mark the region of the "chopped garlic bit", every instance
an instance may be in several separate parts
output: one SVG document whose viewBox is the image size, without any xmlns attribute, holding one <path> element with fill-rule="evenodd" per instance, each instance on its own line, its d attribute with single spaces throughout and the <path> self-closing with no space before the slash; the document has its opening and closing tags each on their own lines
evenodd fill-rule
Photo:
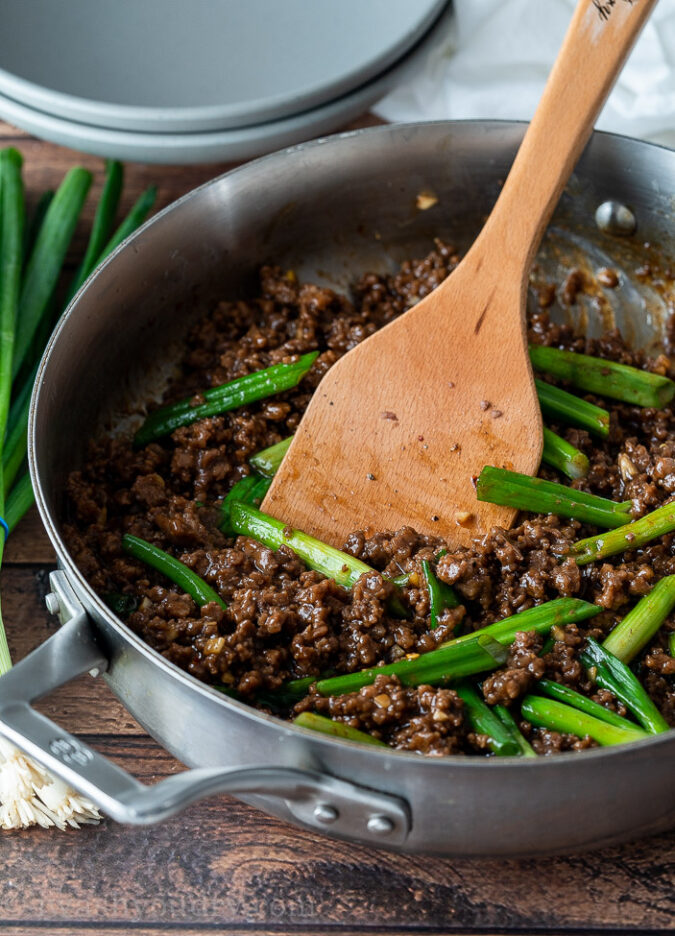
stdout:
<svg viewBox="0 0 675 936">
<path fill-rule="evenodd" d="M 416 198 L 416 206 L 418 210 L 425 211 L 431 208 L 438 203 L 438 198 L 432 191 L 421 191 Z"/>
<path fill-rule="evenodd" d="M 0 738 L 0 829 L 11 830 L 39 825 L 43 828 L 55 827 L 64 830 L 68 827 L 78 828 L 83 824 L 94 824 L 100 822 L 101 816 L 95 805 L 58 779 L 53 777 L 42 767 L 4 738 Z"/>
<path fill-rule="evenodd" d="M 630 481 L 639 473 L 637 468 L 630 458 L 624 452 L 618 455 L 618 465 L 621 476 L 624 481 Z"/>
</svg>

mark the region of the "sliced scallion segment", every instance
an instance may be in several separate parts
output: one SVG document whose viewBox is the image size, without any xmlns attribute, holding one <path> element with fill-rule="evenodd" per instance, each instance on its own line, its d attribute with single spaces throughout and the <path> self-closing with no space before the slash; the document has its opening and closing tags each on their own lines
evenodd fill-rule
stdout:
<svg viewBox="0 0 675 936">
<path fill-rule="evenodd" d="M 202 579 L 187 566 L 158 547 L 140 538 L 126 533 L 122 539 L 122 546 L 124 551 L 135 558 L 140 560 L 163 574 L 186 593 L 200 606 L 210 603 L 215 602 L 225 609 L 227 605 L 220 596 Z"/>
<path fill-rule="evenodd" d="M 529 741 L 525 738 L 510 710 L 504 705 L 498 704 L 493 707 L 493 710 L 502 723 L 511 733 L 519 748 L 521 755 L 527 757 L 538 757 Z"/>
<path fill-rule="evenodd" d="M 20 295 L 12 375 L 17 375 L 25 361 L 36 333 L 44 315 L 48 308 L 73 234 L 92 180 L 91 173 L 79 166 L 67 173 L 48 207 L 33 249 L 26 266 Z"/>
<path fill-rule="evenodd" d="M 276 473 L 293 439 L 292 435 L 271 446 L 253 455 L 249 460 L 249 464 L 260 474 L 267 478 L 272 478 Z"/>
<path fill-rule="evenodd" d="M 610 422 L 609 412 L 562 389 L 535 378 L 535 384 L 542 413 L 546 416 L 573 426 L 582 428 L 602 438 L 607 438 L 609 434 Z"/>
<path fill-rule="evenodd" d="M 542 679 L 537 684 L 537 692 L 578 709 L 592 716 L 615 726 L 625 728 L 635 727 L 635 725 L 621 716 L 569 687 L 547 679 Z"/>
<path fill-rule="evenodd" d="M 459 602 L 454 592 L 450 586 L 443 582 L 437 579 L 431 567 L 431 563 L 427 560 L 422 560 L 422 568 L 429 596 L 430 612 L 430 629 L 435 629 L 438 625 L 442 613 L 445 609 L 458 607 Z"/>
<path fill-rule="evenodd" d="M 522 752 L 519 744 L 510 728 L 506 725 L 502 721 L 484 701 L 473 687 L 465 683 L 460 683 L 453 688 L 463 701 L 467 718 L 474 732 L 486 736 L 489 748 L 496 756 L 519 756 Z"/>
<path fill-rule="evenodd" d="M 624 663 L 629 663 L 646 645 L 654 636 L 675 607 L 675 574 L 660 579 L 649 594 L 643 597 L 638 603 L 609 634 L 603 642 L 602 647 Z"/>
<path fill-rule="evenodd" d="M 666 377 L 607 360 L 583 354 L 547 347 L 531 345 L 529 351 L 532 364 L 535 369 L 568 382 L 578 388 L 595 394 L 646 407 L 662 408 L 675 397 L 675 383 Z"/>
<path fill-rule="evenodd" d="M 580 660 L 601 687 L 609 690 L 620 700 L 650 734 L 657 734 L 668 730 L 669 726 L 644 688 L 628 666 L 591 638 L 587 638 L 586 648 L 580 655 Z"/>
<path fill-rule="evenodd" d="M 588 736 L 602 746 L 609 746 L 643 739 L 649 736 L 643 730 L 636 726 L 629 728 L 619 727 L 594 717 L 578 709 L 555 700 L 529 694 L 522 700 L 521 709 L 522 716 L 533 725 L 555 731 L 572 734 L 582 738 Z"/>
<path fill-rule="evenodd" d="M 315 351 L 301 356 L 297 361 L 289 364 L 281 363 L 244 376 L 217 387 L 206 390 L 201 394 L 205 402 L 193 405 L 193 397 L 159 408 L 150 414 L 134 437 L 134 445 L 139 447 L 203 418 L 223 413 L 295 387 L 310 369 L 319 354 Z"/>
<path fill-rule="evenodd" d="M 675 531 L 675 502 L 671 502 L 657 509 L 637 520 L 618 528 L 578 541 L 571 546 L 569 551 L 579 566 L 626 551 L 642 547 L 655 538 Z"/>
<path fill-rule="evenodd" d="M 590 467 L 589 461 L 586 455 L 548 428 L 544 427 L 543 432 L 543 439 L 544 443 L 542 455 L 542 461 L 548 465 L 558 470 L 572 480 L 579 480 L 587 475 Z"/>
<path fill-rule="evenodd" d="M 384 742 L 367 733 L 354 728 L 344 723 L 327 718 L 316 713 L 304 712 L 297 716 L 293 721 L 295 725 L 325 734 L 361 743 L 384 747 L 388 746 Z"/>
<path fill-rule="evenodd" d="M 630 522 L 631 501 L 617 503 L 605 498 L 572 489 L 563 485 L 500 468 L 485 465 L 477 481 L 477 500 L 540 513 L 553 514 L 608 528 L 614 528 Z"/>
</svg>

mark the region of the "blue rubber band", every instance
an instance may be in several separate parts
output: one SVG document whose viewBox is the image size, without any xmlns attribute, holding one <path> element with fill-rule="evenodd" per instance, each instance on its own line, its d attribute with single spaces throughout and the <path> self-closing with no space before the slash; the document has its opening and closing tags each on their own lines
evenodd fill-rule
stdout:
<svg viewBox="0 0 675 936">
<path fill-rule="evenodd" d="M 0 515 L 0 526 L 4 529 L 5 535 L 5 541 L 10 534 L 10 530 L 8 525 L 4 518 Z"/>
</svg>

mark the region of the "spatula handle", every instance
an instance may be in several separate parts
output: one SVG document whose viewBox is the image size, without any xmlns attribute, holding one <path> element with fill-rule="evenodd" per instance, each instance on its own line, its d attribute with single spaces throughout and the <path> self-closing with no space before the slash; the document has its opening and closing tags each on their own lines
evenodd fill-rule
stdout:
<svg viewBox="0 0 675 936">
<path fill-rule="evenodd" d="M 535 114 L 525 136 L 498 201 L 476 244 L 486 248 L 486 239 L 497 237 L 500 245 L 499 254 L 519 267 L 529 268 L 544 231 L 565 185 L 592 131 L 594 123 L 642 27 L 656 4 L 656 0 L 580 0 Z"/>
</svg>

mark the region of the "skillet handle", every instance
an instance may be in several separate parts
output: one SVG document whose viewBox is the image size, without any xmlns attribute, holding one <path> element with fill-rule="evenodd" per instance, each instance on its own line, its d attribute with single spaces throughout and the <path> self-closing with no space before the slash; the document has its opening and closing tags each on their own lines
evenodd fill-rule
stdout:
<svg viewBox="0 0 675 936">
<path fill-rule="evenodd" d="M 241 768 L 195 768 L 170 777 L 152 786 L 146 786 L 31 707 L 31 703 L 82 673 L 100 674 L 108 669 L 108 660 L 95 641 L 89 619 L 63 573 L 59 570 L 49 576 L 53 593 L 46 598 L 49 611 L 59 614 L 64 626 L 0 679 L 0 733 L 82 794 L 117 821 L 132 824 L 152 824 L 171 816 L 194 801 L 216 793 L 255 794 L 282 798 L 296 820 L 308 827 L 374 843 L 399 845 L 406 840 L 410 826 L 408 809 L 402 800 L 320 772 L 279 766 L 257 766 Z"/>
</svg>

